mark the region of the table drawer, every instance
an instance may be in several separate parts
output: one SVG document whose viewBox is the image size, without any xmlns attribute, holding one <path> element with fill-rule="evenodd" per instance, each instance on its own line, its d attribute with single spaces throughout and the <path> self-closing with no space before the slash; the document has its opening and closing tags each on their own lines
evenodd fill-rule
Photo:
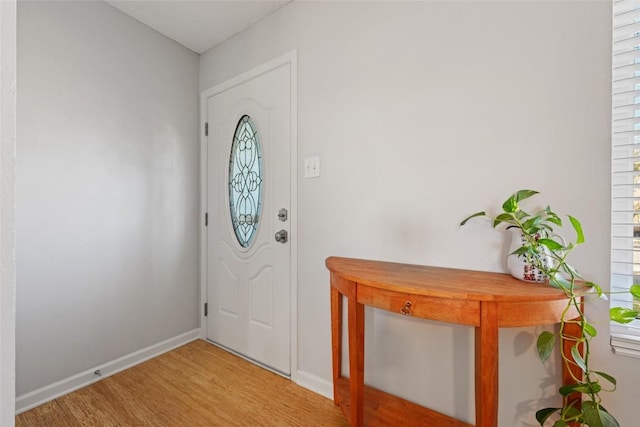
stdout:
<svg viewBox="0 0 640 427">
<path fill-rule="evenodd" d="M 358 284 L 357 289 L 357 303 L 368 305 L 388 311 L 408 316 L 473 326 L 480 326 L 480 302 L 417 295 L 391 291 Z"/>
</svg>

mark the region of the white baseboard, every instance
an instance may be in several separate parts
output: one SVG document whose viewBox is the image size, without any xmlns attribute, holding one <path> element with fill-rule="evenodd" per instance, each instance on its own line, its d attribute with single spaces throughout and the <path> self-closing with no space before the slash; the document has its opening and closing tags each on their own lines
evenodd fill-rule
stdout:
<svg viewBox="0 0 640 427">
<path fill-rule="evenodd" d="M 325 397 L 333 400 L 333 385 L 331 381 L 327 381 L 312 374 L 299 370 L 298 370 L 293 378 L 295 383 L 301 386 Z"/>
<path fill-rule="evenodd" d="M 54 399 L 101 380 L 166 352 L 198 339 L 200 334 L 200 329 L 195 329 L 166 340 L 90 369 L 23 395 L 16 397 L 16 415 L 38 406 Z M 100 370 L 100 376 L 96 375 L 96 370 Z"/>
</svg>

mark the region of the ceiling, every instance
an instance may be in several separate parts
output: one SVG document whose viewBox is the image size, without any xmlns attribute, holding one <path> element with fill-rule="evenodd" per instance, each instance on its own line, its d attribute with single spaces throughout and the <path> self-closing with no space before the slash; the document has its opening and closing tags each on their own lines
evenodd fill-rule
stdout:
<svg viewBox="0 0 640 427">
<path fill-rule="evenodd" d="M 242 31 L 290 2 L 290 0 L 166 0 L 104 0 L 109 4 L 197 53 L 202 53 L 237 33 Z"/>
</svg>

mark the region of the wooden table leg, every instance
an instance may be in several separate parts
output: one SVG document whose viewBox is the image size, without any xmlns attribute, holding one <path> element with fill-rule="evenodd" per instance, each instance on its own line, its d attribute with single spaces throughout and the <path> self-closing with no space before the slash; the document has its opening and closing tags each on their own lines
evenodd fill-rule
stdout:
<svg viewBox="0 0 640 427">
<path fill-rule="evenodd" d="M 494 302 L 481 302 L 481 317 L 480 326 L 475 328 L 475 395 L 476 427 L 497 427 L 498 401 L 498 358 L 499 354 L 498 335 L 498 305 Z"/>
<path fill-rule="evenodd" d="M 348 297 L 348 324 L 349 346 L 350 382 L 351 412 L 351 427 L 363 427 L 364 381 L 364 305 L 358 303 L 355 293 Z"/>
<path fill-rule="evenodd" d="M 342 350 L 342 303 L 343 297 L 335 287 L 331 286 L 331 323 L 332 347 L 333 386 L 334 404 L 339 405 L 337 386 L 337 381 L 341 376 L 341 372 L 342 360 L 341 356 Z"/>
</svg>

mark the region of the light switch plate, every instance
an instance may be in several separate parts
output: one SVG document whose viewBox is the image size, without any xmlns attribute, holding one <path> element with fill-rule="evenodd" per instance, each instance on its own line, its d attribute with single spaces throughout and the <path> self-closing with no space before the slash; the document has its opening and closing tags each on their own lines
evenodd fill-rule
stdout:
<svg viewBox="0 0 640 427">
<path fill-rule="evenodd" d="M 309 157 L 304 159 L 304 178 L 320 177 L 320 161 L 319 157 Z"/>
</svg>

